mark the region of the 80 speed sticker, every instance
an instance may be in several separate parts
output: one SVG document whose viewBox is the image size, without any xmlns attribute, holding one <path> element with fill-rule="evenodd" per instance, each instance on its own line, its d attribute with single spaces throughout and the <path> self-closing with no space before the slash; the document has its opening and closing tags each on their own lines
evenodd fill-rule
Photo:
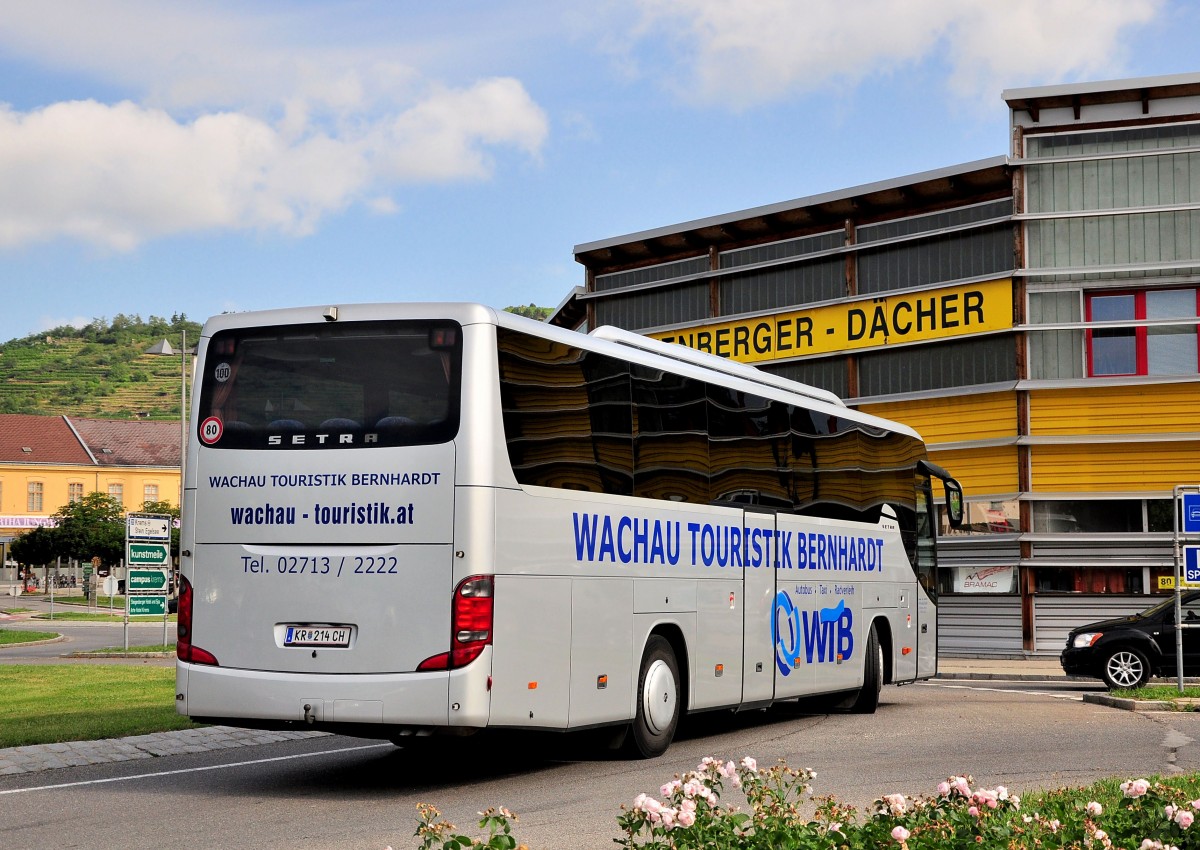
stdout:
<svg viewBox="0 0 1200 850">
<path fill-rule="evenodd" d="M 223 433 L 223 423 L 218 417 L 210 416 L 201 422 L 199 435 L 201 440 L 206 444 L 213 444 L 220 440 Z"/>
</svg>

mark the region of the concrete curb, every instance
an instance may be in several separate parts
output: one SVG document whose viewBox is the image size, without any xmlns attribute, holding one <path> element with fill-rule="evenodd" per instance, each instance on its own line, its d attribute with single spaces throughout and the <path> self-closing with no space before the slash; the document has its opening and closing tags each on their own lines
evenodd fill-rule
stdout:
<svg viewBox="0 0 1200 850">
<path fill-rule="evenodd" d="M 1141 700 L 1129 698 L 1114 697 L 1108 694 L 1094 693 L 1088 693 L 1083 695 L 1084 702 L 1125 710 L 1143 712 L 1176 711 L 1181 712 L 1192 711 L 1200 709 L 1200 699 L 1192 698 L 1181 698 L 1166 700 Z"/>
<path fill-rule="evenodd" d="M 0 750 L 0 776 L 35 773 L 69 767 L 111 763 L 272 743 L 323 736 L 330 733 L 313 731 L 291 732 L 268 732 L 219 726 L 155 733 L 115 739 L 22 746 Z"/>
<path fill-rule="evenodd" d="M 10 649 L 29 648 L 27 647 L 63 642 L 67 640 L 66 636 L 59 634 L 58 637 L 35 641 L 25 641 L 17 643 L 7 644 L 0 646 L 0 652 Z"/>
</svg>

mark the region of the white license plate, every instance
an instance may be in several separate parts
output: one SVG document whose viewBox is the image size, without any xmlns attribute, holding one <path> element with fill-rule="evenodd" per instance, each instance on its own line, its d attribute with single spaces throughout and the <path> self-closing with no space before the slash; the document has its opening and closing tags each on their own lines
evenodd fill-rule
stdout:
<svg viewBox="0 0 1200 850">
<path fill-rule="evenodd" d="M 286 626 L 284 641 L 284 646 L 313 646 L 336 647 L 349 647 L 351 632 L 350 627 L 302 626 Z"/>
</svg>

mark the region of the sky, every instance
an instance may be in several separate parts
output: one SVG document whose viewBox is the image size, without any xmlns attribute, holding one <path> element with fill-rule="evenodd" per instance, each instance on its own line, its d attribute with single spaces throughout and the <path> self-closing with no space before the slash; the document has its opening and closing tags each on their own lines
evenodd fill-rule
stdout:
<svg viewBox="0 0 1200 850">
<path fill-rule="evenodd" d="M 0 342 L 117 314 L 205 319 L 218 313 L 290 306 L 389 301 L 476 301 L 496 307 L 533 303 L 554 308 L 585 278 L 572 252 L 579 244 L 1008 154 L 1008 111 L 1000 94 L 1007 89 L 1196 72 L 1200 6 L 1187 0 L 603 0 L 440 0 L 5 0 L 0 6 Z"/>
</svg>

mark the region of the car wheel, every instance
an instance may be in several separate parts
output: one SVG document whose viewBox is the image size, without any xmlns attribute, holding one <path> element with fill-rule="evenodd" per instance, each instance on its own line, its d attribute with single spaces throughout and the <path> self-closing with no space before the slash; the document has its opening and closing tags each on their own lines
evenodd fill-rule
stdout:
<svg viewBox="0 0 1200 850">
<path fill-rule="evenodd" d="M 635 755 L 645 758 L 653 758 L 661 755 L 666 751 L 674 736 L 681 712 L 680 679 L 676 658 L 670 643 L 660 635 L 652 635 L 646 645 L 641 665 L 638 684 L 636 713 L 627 743 Z"/>
<path fill-rule="evenodd" d="M 1110 651 L 1103 664 L 1102 677 L 1109 689 L 1131 689 L 1143 686 L 1150 678 L 1150 666 L 1147 656 L 1139 650 L 1131 647 L 1123 647 Z"/>
</svg>

